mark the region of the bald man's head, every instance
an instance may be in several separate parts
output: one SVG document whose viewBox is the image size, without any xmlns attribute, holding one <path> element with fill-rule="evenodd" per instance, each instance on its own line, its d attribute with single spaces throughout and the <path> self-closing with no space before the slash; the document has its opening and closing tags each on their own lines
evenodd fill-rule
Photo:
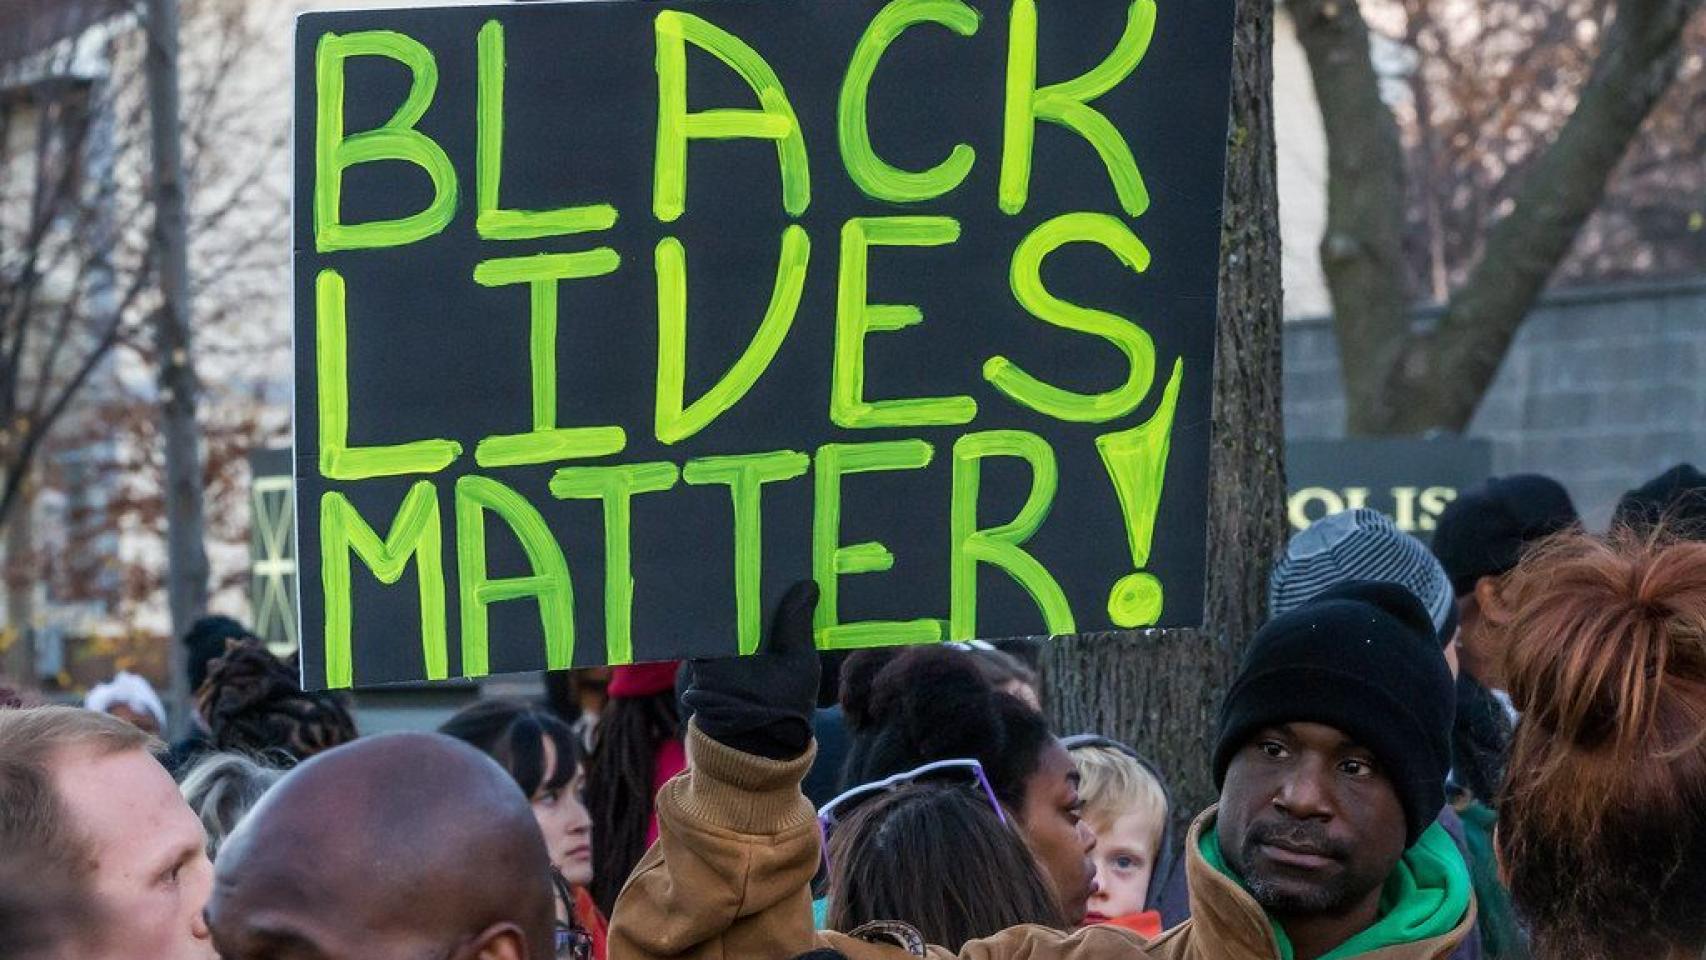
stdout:
<svg viewBox="0 0 1706 960">
<path fill-rule="evenodd" d="M 285 777 L 256 807 L 221 849 L 207 918 L 223 960 L 473 960 L 549 960 L 552 953 L 552 899 L 547 849 L 527 802 L 512 779 L 488 757 L 458 741 L 438 734 L 397 734 L 364 739 L 313 758 Z"/>
</svg>

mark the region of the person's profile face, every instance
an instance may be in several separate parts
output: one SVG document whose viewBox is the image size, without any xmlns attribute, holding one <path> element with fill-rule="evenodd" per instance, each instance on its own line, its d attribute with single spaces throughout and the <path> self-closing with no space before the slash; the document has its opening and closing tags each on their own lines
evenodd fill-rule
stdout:
<svg viewBox="0 0 1706 960">
<path fill-rule="evenodd" d="M 591 818 L 581 797 L 584 787 L 584 771 L 578 769 L 575 775 L 560 788 L 542 790 L 530 799 L 531 809 L 544 837 L 552 865 L 573 885 L 584 887 L 592 881 Z M 545 736 L 543 743 L 546 763 L 543 780 L 549 784 L 556 776 L 557 750 L 551 738 Z"/>
<path fill-rule="evenodd" d="M 1351 909 L 1380 890 L 1404 851 L 1407 825 L 1395 790 L 1371 753 L 1335 728 L 1315 723 L 1290 723 L 1258 731 L 1231 760 L 1222 791 L 1216 832 L 1226 861 L 1242 877 L 1255 899 L 1269 912 L 1282 917 L 1334 914 Z"/>
<path fill-rule="evenodd" d="M 1163 825 L 1153 816 L 1139 812 L 1119 815 L 1104 823 L 1091 825 L 1097 840 L 1092 856 L 1096 869 L 1096 890 L 1090 898 L 1086 923 L 1096 923 L 1140 913 L 1144 910 Z"/>
<path fill-rule="evenodd" d="M 62 752 L 53 764 L 55 784 L 69 816 L 89 848 L 93 869 L 88 885 L 110 935 L 110 960 L 211 960 L 216 957 L 201 915 L 211 886 L 212 867 L 205 854 L 205 838 L 198 819 L 180 796 L 173 780 L 156 759 L 140 749 L 104 754 L 81 748 Z"/>
<path fill-rule="evenodd" d="M 1462 668 L 1468 671 L 1472 677 L 1484 683 L 1491 663 L 1483 634 L 1483 619 L 1479 602 L 1476 593 L 1472 591 L 1456 599 L 1459 621 L 1459 629 L 1454 645 L 1458 651 Z"/>
<path fill-rule="evenodd" d="M 1078 794 L 1079 774 L 1067 751 L 1052 741 L 1042 754 L 1038 768 L 1025 782 L 1024 804 L 1018 815 L 1020 829 L 1031 855 L 1050 884 L 1068 922 L 1075 926 L 1082 921 L 1095 888 L 1096 867 L 1090 855 L 1097 840 L 1081 819 L 1082 805 Z"/>
</svg>

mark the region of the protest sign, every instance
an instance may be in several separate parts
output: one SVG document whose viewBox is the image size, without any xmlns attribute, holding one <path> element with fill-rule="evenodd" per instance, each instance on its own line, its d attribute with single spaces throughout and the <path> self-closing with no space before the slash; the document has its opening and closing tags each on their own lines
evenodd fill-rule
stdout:
<svg viewBox="0 0 1706 960">
<path fill-rule="evenodd" d="M 1491 476 L 1492 458 L 1491 445 L 1487 440 L 1451 437 L 1427 439 L 1298 440 L 1287 443 L 1288 519 L 1293 530 L 1301 530 L 1322 517 L 1357 508 L 1373 509 L 1390 517 L 1398 528 L 1429 543 L 1439 516 L 1461 491 L 1483 483 Z"/>
<path fill-rule="evenodd" d="M 1231 5 L 1081 0 L 718 0 L 714 2 L 583 2 L 304 14 L 296 30 L 295 273 L 298 497 L 305 683 L 331 687 L 754 651 L 771 604 L 798 578 L 819 582 L 818 641 L 825 649 L 1201 622 L 1203 599 L 1210 403 L 1230 61 Z"/>
</svg>

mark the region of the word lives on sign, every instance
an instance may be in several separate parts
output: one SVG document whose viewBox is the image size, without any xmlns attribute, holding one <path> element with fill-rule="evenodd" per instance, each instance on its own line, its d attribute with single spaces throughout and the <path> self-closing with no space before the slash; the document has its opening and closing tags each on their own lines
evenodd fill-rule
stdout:
<svg viewBox="0 0 1706 960">
<path fill-rule="evenodd" d="M 586 2 L 314 13 L 297 20 L 294 262 L 303 670 L 307 685 L 328 688 L 755 651 L 769 610 L 794 580 L 820 584 L 816 638 L 824 649 L 1200 623 L 1203 605 L 1211 384 L 1232 30 L 1230 4 L 1140 0 L 708 0 L 704 2 Z"/>
</svg>

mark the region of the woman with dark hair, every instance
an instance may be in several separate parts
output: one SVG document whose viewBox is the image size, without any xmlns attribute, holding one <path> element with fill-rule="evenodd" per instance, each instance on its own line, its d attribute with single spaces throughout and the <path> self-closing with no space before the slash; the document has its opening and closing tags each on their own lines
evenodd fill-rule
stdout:
<svg viewBox="0 0 1706 960">
<path fill-rule="evenodd" d="M 588 941 L 593 960 L 605 960 L 607 924 L 587 889 L 593 875 L 591 820 L 581 797 L 585 780 L 579 761 L 579 741 L 569 726 L 551 712 L 514 699 L 491 699 L 478 702 L 455 714 L 438 731 L 466 742 L 492 757 L 512 776 L 528 799 L 545 840 L 554 874 L 561 879 L 557 921 Z"/>
<path fill-rule="evenodd" d="M 1624 532 L 1607 541 L 1574 534 L 1552 540 L 1524 559 L 1506 583 L 1509 617 L 1499 624 L 1509 691 L 1520 714 L 1501 800 L 1497 847 L 1517 910 L 1529 924 L 1537 960 L 1697 960 L 1706 950 L 1706 720 L 1706 542 L 1666 542 L 1658 534 L 1639 538 Z"/>
<path fill-rule="evenodd" d="M 1009 817 L 1055 896 L 1058 915 L 1070 926 L 1083 922 L 1096 871 L 1089 855 L 1095 838 L 1081 821 L 1077 769 L 1040 714 L 1012 696 L 993 688 L 969 653 L 945 647 L 920 647 L 883 658 L 876 670 L 850 659 L 843 687 L 843 705 L 854 740 L 845 781 L 851 784 L 871 783 L 934 761 L 962 758 L 977 759 L 1003 812 Z"/>
<path fill-rule="evenodd" d="M 591 888 L 595 901 L 608 914 L 628 876 L 657 835 L 654 802 L 657 789 L 687 766 L 675 690 L 676 662 L 625 666 L 614 668 L 608 690 L 609 704 L 597 727 L 596 744 L 588 763 L 586 796 L 593 823 L 593 878 Z"/>
<path fill-rule="evenodd" d="M 851 812 L 830 834 L 827 854 L 830 866 L 828 927 L 841 932 L 856 934 L 868 924 L 899 920 L 917 930 L 926 941 L 957 952 L 964 943 L 1023 923 L 1063 928 L 1067 925 L 1052 891 L 1021 840 L 991 796 L 972 784 L 915 782 L 876 795 Z"/>
</svg>

